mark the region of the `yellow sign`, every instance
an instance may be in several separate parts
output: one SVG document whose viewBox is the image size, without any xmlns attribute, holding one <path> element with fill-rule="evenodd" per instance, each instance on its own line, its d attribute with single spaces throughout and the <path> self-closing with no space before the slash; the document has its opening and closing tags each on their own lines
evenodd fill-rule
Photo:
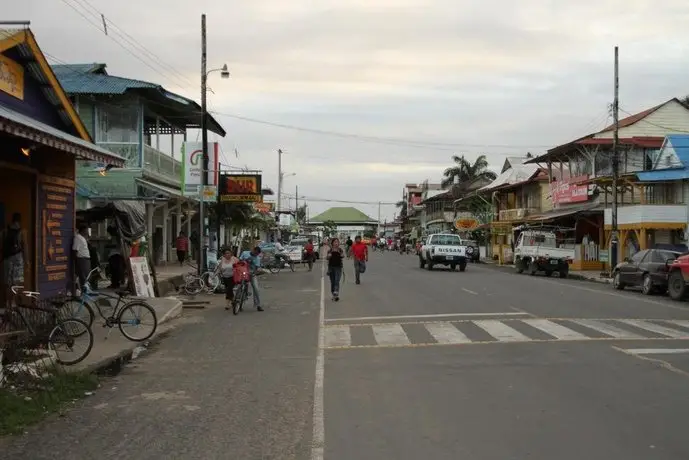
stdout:
<svg viewBox="0 0 689 460">
<path fill-rule="evenodd" d="M 459 230 L 471 230 L 476 228 L 479 224 L 477 220 L 473 219 L 457 219 L 454 224 L 456 229 Z"/>
<path fill-rule="evenodd" d="M 259 195 L 220 195 L 219 200 L 221 202 L 261 202 L 263 196 Z"/>
<path fill-rule="evenodd" d="M 24 68 L 19 64 L 3 55 L 0 54 L 0 90 L 8 94 L 21 100 L 24 100 Z"/>
</svg>

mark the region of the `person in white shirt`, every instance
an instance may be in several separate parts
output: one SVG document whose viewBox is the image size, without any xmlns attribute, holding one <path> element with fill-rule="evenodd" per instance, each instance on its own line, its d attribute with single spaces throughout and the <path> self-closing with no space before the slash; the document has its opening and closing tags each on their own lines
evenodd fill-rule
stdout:
<svg viewBox="0 0 689 460">
<path fill-rule="evenodd" d="M 276 241 L 275 244 L 275 258 L 278 263 L 282 260 L 284 262 L 289 262 L 289 261 L 288 257 L 284 254 L 285 250 L 283 246 L 280 242 Z"/>
<path fill-rule="evenodd" d="M 90 252 L 87 240 L 88 232 L 88 228 L 84 223 L 78 226 L 78 232 L 74 238 L 72 249 L 76 267 L 76 274 L 79 280 L 80 287 L 82 288 L 86 284 L 88 275 L 91 269 L 91 263 Z"/>
</svg>

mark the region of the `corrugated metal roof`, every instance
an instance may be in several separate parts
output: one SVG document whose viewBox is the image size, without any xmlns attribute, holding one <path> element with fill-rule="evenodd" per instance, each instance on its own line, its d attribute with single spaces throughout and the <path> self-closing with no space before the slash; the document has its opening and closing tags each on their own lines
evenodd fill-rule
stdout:
<svg viewBox="0 0 689 460">
<path fill-rule="evenodd" d="M 650 171 L 641 172 L 637 173 L 638 179 L 642 182 L 657 182 L 679 180 L 685 179 L 689 179 L 689 169 L 681 168 L 683 169 L 674 169 Z"/>
<path fill-rule="evenodd" d="M 94 65 L 80 64 L 71 65 L 57 65 L 51 66 L 65 91 L 70 94 L 90 94 L 113 95 L 120 95 L 131 89 L 156 89 L 165 90 L 159 85 L 143 81 L 104 74 L 98 74 L 90 73 Z"/>
<path fill-rule="evenodd" d="M 91 73 L 98 73 L 107 74 L 106 67 L 106 63 L 87 63 L 83 64 L 56 64 L 51 66 L 54 72 L 58 77 L 65 74 L 76 74 Z"/>
<path fill-rule="evenodd" d="M 28 127 L 62 140 L 78 146 L 107 158 L 113 159 L 115 164 L 120 165 L 124 165 L 125 160 L 111 152 L 95 144 L 89 142 L 31 118 L 0 105 L 0 118 Z"/>
<path fill-rule="evenodd" d="M 656 182 L 689 179 L 689 135 L 667 135 L 664 141 L 660 152 L 654 165 L 654 170 L 636 173 L 638 179 L 643 182 Z"/>
<path fill-rule="evenodd" d="M 492 182 L 486 186 L 479 189 L 479 191 L 487 191 L 495 189 L 502 186 L 511 185 L 515 185 L 529 180 L 537 174 L 541 168 L 535 164 L 518 164 L 502 173 Z"/>
</svg>

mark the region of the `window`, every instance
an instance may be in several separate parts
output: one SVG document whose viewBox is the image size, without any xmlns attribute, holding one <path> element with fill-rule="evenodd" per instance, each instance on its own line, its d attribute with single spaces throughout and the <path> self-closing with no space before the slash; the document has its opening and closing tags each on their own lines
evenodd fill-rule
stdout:
<svg viewBox="0 0 689 460">
<path fill-rule="evenodd" d="M 631 259 L 633 263 L 637 264 L 641 263 L 641 262 L 649 251 L 647 250 L 641 250 L 633 255 Z"/>
<path fill-rule="evenodd" d="M 675 259 L 681 254 L 676 252 L 659 250 L 657 251 L 653 251 L 653 258 L 652 262 L 664 264 L 671 259 Z"/>
<path fill-rule="evenodd" d="M 138 114 L 135 106 L 127 107 L 105 106 L 98 106 L 98 142 L 111 143 L 138 143 Z"/>
<path fill-rule="evenodd" d="M 447 235 L 435 235 L 431 237 L 431 244 L 442 246 L 460 245 L 461 241 L 458 235 L 453 235 L 449 234 Z"/>
</svg>

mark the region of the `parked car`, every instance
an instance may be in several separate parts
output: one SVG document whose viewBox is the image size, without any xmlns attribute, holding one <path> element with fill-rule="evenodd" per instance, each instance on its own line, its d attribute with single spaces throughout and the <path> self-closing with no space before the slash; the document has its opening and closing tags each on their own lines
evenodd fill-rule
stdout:
<svg viewBox="0 0 689 460">
<path fill-rule="evenodd" d="M 668 281 L 671 270 L 670 271 L 671 264 L 682 254 L 679 252 L 661 249 L 640 250 L 630 258 L 626 258 L 613 269 L 613 288 L 621 290 L 628 286 L 641 286 L 643 294 L 648 295 L 655 293 L 665 293 L 668 289 Z"/>
<path fill-rule="evenodd" d="M 467 239 L 461 238 L 462 243 L 467 246 L 473 248 L 473 252 L 469 255 L 468 253 L 467 255 L 470 261 L 475 262 L 479 262 L 480 260 L 480 249 L 478 244 L 476 241 Z"/>
</svg>

